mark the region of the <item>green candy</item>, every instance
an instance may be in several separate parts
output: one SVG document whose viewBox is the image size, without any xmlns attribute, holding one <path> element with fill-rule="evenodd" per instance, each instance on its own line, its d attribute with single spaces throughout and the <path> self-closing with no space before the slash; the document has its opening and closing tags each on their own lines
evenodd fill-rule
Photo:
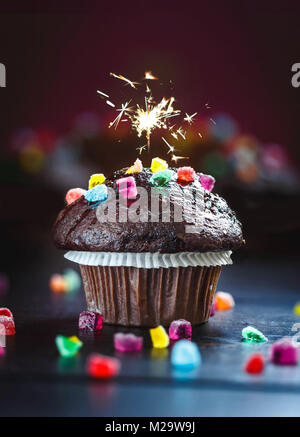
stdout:
<svg viewBox="0 0 300 437">
<path fill-rule="evenodd" d="M 264 336 L 264 334 L 257 329 L 251 326 L 246 326 L 242 331 L 243 342 L 254 343 L 262 343 L 268 341 L 268 338 Z"/>
<path fill-rule="evenodd" d="M 167 184 L 172 178 L 174 173 L 173 171 L 168 169 L 163 169 L 165 170 L 161 170 L 153 174 L 150 180 L 150 183 L 152 186 L 161 187 Z"/>
<path fill-rule="evenodd" d="M 59 352 L 61 356 L 66 358 L 71 357 L 73 357 L 79 351 L 82 346 L 82 342 L 78 339 L 75 341 L 76 340 L 71 340 L 72 336 L 71 338 L 63 336 L 64 335 L 59 335 L 55 338 L 55 342 Z"/>
</svg>

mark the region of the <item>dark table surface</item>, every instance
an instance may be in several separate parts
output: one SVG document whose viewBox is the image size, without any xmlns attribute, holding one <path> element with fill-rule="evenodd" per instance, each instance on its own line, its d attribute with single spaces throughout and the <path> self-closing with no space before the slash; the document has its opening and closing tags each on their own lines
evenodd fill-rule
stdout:
<svg viewBox="0 0 300 437">
<path fill-rule="evenodd" d="M 203 362 L 199 369 L 183 378 L 172 370 L 169 360 L 170 350 L 152 350 L 148 329 L 129 329 L 144 336 L 144 350 L 138 354 L 117 354 L 113 347 L 113 333 L 127 329 L 105 326 L 101 334 L 77 333 L 78 315 L 85 307 L 83 290 L 72 294 L 55 294 L 48 289 L 48 279 L 53 272 L 61 272 L 66 267 L 78 268 L 62 258 L 62 254 L 51 250 L 47 253 L 42 253 L 31 262 L 23 265 L 13 277 L 9 293 L 0 297 L 0 305 L 9 307 L 14 312 L 17 334 L 13 337 L 7 337 L 6 354 L 0 361 L 0 416 L 202 416 L 300 416 L 300 366 L 276 366 L 268 362 L 265 372 L 258 376 L 250 376 L 242 369 L 246 359 L 253 351 L 260 351 L 268 355 L 270 344 L 281 337 L 294 335 L 293 325 L 300 321 L 293 313 L 293 305 L 300 299 L 299 278 L 299 263 L 294 259 L 243 259 L 223 269 L 218 289 L 232 293 L 236 301 L 235 309 L 224 312 L 219 312 L 206 324 L 193 328 L 193 340 L 200 346 Z M 122 363 L 121 374 L 115 379 L 107 382 L 91 380 L 86 375 L 85 368 L 86 358 L 92 351 L 119 357 Z M 78 335 L 84 344 L 79 354 L 70 360 L 59 357 L 54 341 L 56 334 Z M 270 340 L 267 344 L 256 345 L 241 343 L 241 330 L 248 325 L 252 325 L 261 330 Z"/>
</svg>

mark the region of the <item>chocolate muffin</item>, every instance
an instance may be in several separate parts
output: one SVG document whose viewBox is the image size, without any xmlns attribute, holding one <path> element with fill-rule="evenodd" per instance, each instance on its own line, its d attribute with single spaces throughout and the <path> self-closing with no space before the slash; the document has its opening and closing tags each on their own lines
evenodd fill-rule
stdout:
<svg viewBox="0 0 300 437">
<path fill-rule="evenodd" d="M 206 189 L 211 187 L 212 178 L 195 172 L 191 167 L 167 168 L 166 162 L 157 158 L 152 161 L 151 168 L 143 168 L 139 160 L 131 167 L 117 171 L 104 182 L 97 184 L 97 175 L 92 176 L 88 192 L 80 191 L 77 200 L 73 201 L 60 212 L 54 225 L 53 232 L 54 241 L 57 247 L 69 251 L 64 257 L 80 264 L 88 309 L 102 314 L 106 323 L 128 326 L 145 326 L 168 325 L 172 320 L 183 318 L 194 324 L 206 322 L 209 318 L 213 298 L 222 266 L 231 263 L 231 251 L 240 247 L 244 242 L 240 223 L 224 199 Z"/>
</svg>

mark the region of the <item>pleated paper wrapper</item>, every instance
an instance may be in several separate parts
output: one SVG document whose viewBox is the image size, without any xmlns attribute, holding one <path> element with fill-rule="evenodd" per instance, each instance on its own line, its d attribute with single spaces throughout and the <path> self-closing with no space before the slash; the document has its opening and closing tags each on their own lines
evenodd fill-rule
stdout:
<svg viewBox="0 0 300 437">
<path fill-rule="evenodd" d="M 212 303 L 221 270 L 223 265 L 232 264 L 231 251 L 198 253 L 194 252 L 184 252 L 173 254 L 147 253 L 119 253 L 71 251 L 64 255 L 68 260 L 79 263 L 85 291 L 88 310 L 100 312 L 103 316 L 105 323 L 126 326 L 138 326 L 153 327 L 160 325 L 168 326 L 172 320 L 183 318 L 195 325 L 208 321 Z"/>
</svg>

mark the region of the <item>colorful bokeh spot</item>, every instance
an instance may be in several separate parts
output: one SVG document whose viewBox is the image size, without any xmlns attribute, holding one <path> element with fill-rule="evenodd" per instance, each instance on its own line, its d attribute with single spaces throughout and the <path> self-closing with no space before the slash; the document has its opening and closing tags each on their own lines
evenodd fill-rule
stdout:
<svg viewBox="0 0 300 437">
<path fill-rule="evenodd" d="M 143 337 L 137 336 L 133 334 L 129 333 L 118 333 L 114 334 L 114 346 L 117 351 L 122 352 L 136 352 L 140 351 L 143 347 Z"/>
<path fill-rule="evenodd" d="M 198 346 L 193 342 L 186 340 L 179 340 L 173 347 L 171 353 L 171 364 L 176 368 L 182 370 L 190 370 L 197 367 L 201 364 L 201 355 Z"/>
<path fill-rule="evenodd" d="M 271 347 L 271 360 L 274 364 L 283 365 L 297 365 L 299 356 L 298 349 L 298 344 L 289 338 L 286 337 L 281 339 L 274 343 Z"/>
<path fill-rule="evenodd" d="M 68 337 L 62 335 L 58 335 L 55 339 L 55 341 L 59 354 L 63 357 L 67 358 L 75 356 L 82 346 L 82 342 L 76 336 Z"/>
<path fill-rule="evenodd" d="M 67 282 L 63 275 L 57 274 L 53 274 L 50 278 L 49 284 L 49 288 L 54 292 L 57 293 L 66 292 L 68 288 Z"/>
<path fill-rule="evenodd" d="M 109 379 L 114 377 L 118 375 L 120 371 L 121 365 L 120 361 L 118 359 L 106 356 L 99 354 L 93 354 L 89 356 L 87 364 L 87 372 L 89 376 L 93 378 L 104 379 Z"/>
<path fill-rule="evenodd" d="M 220 291 L 216 293 L 214 302 L 216 310 L 219 311 L 223 311 L 228 310 L 234 307 L 235 306 L 235 302 L 233 296 L 229 293 Z"/>
<path fill-rule="evenodd" d="M 265 365 L 265 357 L 261 354 L 257 353 L 251 355 L 246 362 L 245 366 L 245 370 L 247 373 L 254 374 L 260 374 L 264 371 Z"/>
</svg>

